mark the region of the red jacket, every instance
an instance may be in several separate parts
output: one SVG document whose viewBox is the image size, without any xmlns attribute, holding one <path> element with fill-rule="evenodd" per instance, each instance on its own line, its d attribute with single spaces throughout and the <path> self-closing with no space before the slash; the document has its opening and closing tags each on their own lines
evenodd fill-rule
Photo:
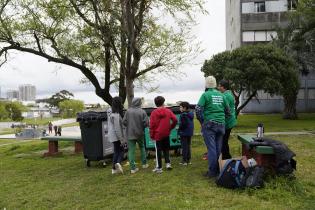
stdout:
<svg viewBox="0 0 315 210">
<path fill-rule="evenodd" d="M 177 123 L 177 119 L 173 112 L 171 110 L 164 107 L 159 107 L 152 112 L 150 118 L 150 138 L 153 140 L 158 141 L 163 139 L 164 138 L 169 136 L 172 129 L 174 129 Z"/>
</svg>

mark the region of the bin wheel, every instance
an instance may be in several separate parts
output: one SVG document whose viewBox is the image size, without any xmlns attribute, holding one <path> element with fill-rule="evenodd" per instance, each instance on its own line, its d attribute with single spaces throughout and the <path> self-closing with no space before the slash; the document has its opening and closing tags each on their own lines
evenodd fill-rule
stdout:
<svg viewBox="0 0 315 210">
<path fill-rule="evenodd" d="M 176 156 L 180 156 L 181 155 L 181 151 L 180 148 L 176 148 L 178 149 L 174 149 L 174 153 Z"/>
<path fill-rule="evenodd" d="M 149 159 L 151 158 L 151 154 L 149 150 L 146 150 L 146 158 Z"/>
<path fill-rule="evenodd" d="M 91 166 L 90 160 L 86 159 L 86 166 L 89 167 Z"/>
</svg>

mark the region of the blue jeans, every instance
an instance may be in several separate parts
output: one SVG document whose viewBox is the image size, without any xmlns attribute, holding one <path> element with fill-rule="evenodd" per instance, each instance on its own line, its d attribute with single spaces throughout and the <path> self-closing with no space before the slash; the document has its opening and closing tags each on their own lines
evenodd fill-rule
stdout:
<svg viewBox="0 0 315 210">
<path fill-rule="evenodd" d="M 225 125 L 223 124 L 218 123 L 210 121 L 206 122 L 202 125 L 202 131 L 205 143 L 207 147 L 208 157 L 208 176 L 215 176 L 219 174 L 219 169 L 218 160 L 221 152 L 222 144 L 222 140 L 225 133 Z"/>
<path fill-rule="evenodd" d="M 116 169 L 115 164 L 117 163 L 121 163 L 123 159 L 124 151 L 120 141 L 117 141 L 113 142 L 114 147 L 113 162 L 113 169 Z"/>
</svg>

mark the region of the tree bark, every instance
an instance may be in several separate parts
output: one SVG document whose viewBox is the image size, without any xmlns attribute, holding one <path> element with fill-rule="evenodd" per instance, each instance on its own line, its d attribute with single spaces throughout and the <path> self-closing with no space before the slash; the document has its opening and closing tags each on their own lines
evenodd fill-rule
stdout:
<svg viewBox="0 0 315 210">
<path fill-rule="evenodd" d="M 284 106 L 283 119 L 297 120 L 296 119 L 298 118 L 296 110 L 297 94 L 295 95 L 284 95 Z"/>
<path fill-rule="evenodd" d="M 126 78 L 126 88 L 128 107 L 130 107 L 132 103 L 132 101 L 134 97 L 134 87 L 133 80 L 129 78 Z"/>
<path fill-rule="evenodd" d="M 240 112 L 249 102 L 257 93 L 257 91 L 254 91 L 247 99 L 247 100 L 236 109 L 236 115 L 238 116 Z M 241 97 L 240 95 L 239 97 Z"/>
</svg>

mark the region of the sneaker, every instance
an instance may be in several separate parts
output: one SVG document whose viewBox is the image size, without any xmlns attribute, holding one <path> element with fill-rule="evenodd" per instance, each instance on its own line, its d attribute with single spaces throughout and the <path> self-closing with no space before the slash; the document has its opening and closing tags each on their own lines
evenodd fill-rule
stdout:
<svg viewBox="0 0 315 210">
<path fill-rule="evenodd" d="M 187 163 L 190 165 L 192 165 L 192 162 Z"/>
<path fill-rule="evenodd" d="M 169 163 L 166 164 L 166 169 L 169 170 L 173 169 L 172 168 L 171 164 Z"/>
<path fill-rule="evenodd" d="M 149 166 L 149 164 L 146 164 L 142 165 L 142 167 L 143 169 L 147 169 Z"/>
<path fill-rule="evenodd" d="M 158 174 L 163 172 L 164 171 L 160 168 L 156 168 L 152 170 L 152 172 L 157 173 L 158 173 Z"/>
<path fill-rule="evenodd" d="M 189 165 L 185 162 L 181 162 L 178 164 L 185 166 Z"/>
<path fill-rule="evenodd" d="M 123 169 L 120 163 L 116 163 L 115 166 L 115 167 L 118 172 L 123 174 Z"/>
<path fill-rule="evenodd" d="M 138 168 L 134 168 L 136 169 L 131 170 L 131 174 L 134 174 L 140 170 Z"/>
<path fill-rule="evenodd" d="M 120 172 L 118 170 L 114 169 L 112 169 L 112 174 L 118 174 Z"/>
</svg>

